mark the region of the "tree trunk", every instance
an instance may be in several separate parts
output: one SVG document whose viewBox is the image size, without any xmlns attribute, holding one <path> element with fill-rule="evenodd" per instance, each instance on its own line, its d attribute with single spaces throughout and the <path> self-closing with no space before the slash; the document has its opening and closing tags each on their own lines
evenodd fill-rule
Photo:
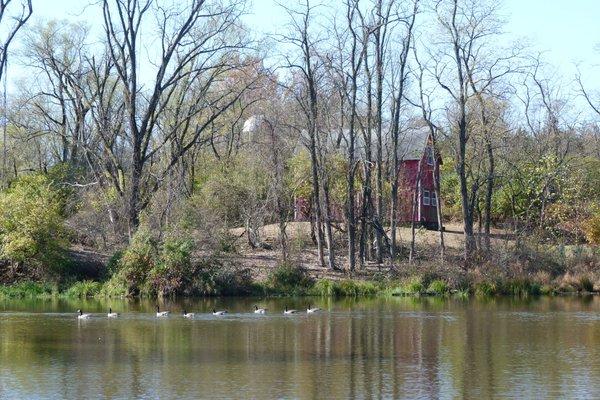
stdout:
<svg viewBox="0 0 600 400">
<path fill-rule="evenodd" d="M 489 138 L 487 139 L 486 147 L 488 158 L 488 171 L 486 183 L 485 211 L 484 234 L 484 241 L 485 251 L 489 253 L 491 249 L 490 233 L 491 225 L 492 201 L 494 186 L 495 163 L 492 145 Z"/>
<path fill-rule="evenodd" d="M 361 267 L 364 267 L 366 260 L 370 257 L 369 252 L 369 239 L 371 235 L 369 233 L 371 224 L 369 223 L 372 217 L 371 209 L 372 205 L 371 194 L 371 186 L 370 182 L 371 178 L 370 157 L 370 150 L 368 150 L 367 160 L 364 169 L 364 181 L 363 186 L 361 220 L 359 254 Z"/>
<path fill-rule="evenodd" d="M 443 226 L 441 205 L 440 188 L 439 176 L 440 176 L 439 170 L 439 166 L 437 152 L 437 146 L 435 137 L 435 133 L 432 127 L 432 141 L 433 157 L 434 191 L 436 195 L 436 215 L 437 219 L 439 236 L 440 252 L 440 258 L 443 266 L 445 258 L 445 251 L 444 230 Z"/>
<path fill-rule="evenodd" d="M 323 246 L 323 236 L 322 223 L 323 219 L 321 211 L 321 203 L 319 194 L 318 196 L 319 187 L 318 178 L 314 170 L 317 167 L 313 167 L 313 187 L 314 195 L 313 193 L 314 203 L 313 205 L 315 213 L 314 225 L 316 229 L 315 236 L 317 247 L 319 263 L 321 267 L 325 266 Z"/>
<path fill-rule="evenodd" d="M 409 263 L 412 263 L 415 255 L 415 250 L 416 228 L 415 217 L 418 212 L 417 207 L 421 206 L 420 202 L 421 192 L 421 182 L 423 163 L 422 157 L 418 164 L 418 170 L 416 179 L 414 192 L 412 201 L 411 214 L 411 244 L 409 256 Z"/>
<path fill-rule="evenodd" d="M 372 112 L 372 73 L 369 64 L 367 42 L 364 45 L 364 58 L 366 81 L 367 112 L 366 127 L 363 131 L 365 146 L 365 160 L 363 164 L 363 170 L 364 172 L 363 181 L 362 205 L 360 235 L 359 257 L 361 268 L 364 268 L 365 262 L 371 256 L 370 253 L 372 226 L 371 221 L 373 217 L 372 190 L 372 152 L 371 148 L 372 134 L 372 123 L 373 119 Z"/>
<path fill-rule="evenodd" d="M 461 198 L 461 208 L 463 217 L 464 243 L 464 251 L 463 253 L 464 259 L 467 263 L 471 261 L 474 252 L 476 248 L 476 246 L 473 228 L 473 212 L 469 200 L 466 174 L 465 170 L 464 149 L 464 145 L 461 145 L 461 155 L 459 158 L 457 169 L 459 179 Z"/>
<path fill-rule="evenodd" d="M 131 176 L 131 191 L 129 196 L 128 221 L 129 224 L 128 229 L 129 239 L 131 240 L 139 227 L 140 199 L 140 187 L 141 175 L 143 166 L 139 150 L 139 146 L 134 145 L 134 152 Z M 136 147 L 138 147 L 138 151 L 136 151 Z"/>
<path fill-rule="evenodd" d="M 391 262 L 393 266 L 396 261 L 397 234 L 397 213 L 398 191 L 398 183 L 397 185 L 398 174 L 394 173 L 392 177 L 391 200 L 390 216 L 391 236 L 390 252 Z M 394 170 L 397 170 L 397 162 L 394 162 Z"/>
<path fill-rule="evenodd" d="M 382 79 L 381 72 L 378 72 L 377 83 L 376 108 L 376 134 L 377 138 L 376 143 L 376 195 L 374 220 L 376 220 L 379 225 L 383 226 L 383 221 L 382 217 L 384 213 L 383 208 L 383 151 L 382 128 Z M 381 231 L 377 229 L 375 230 L 376 246 L 376 259 L 378 264 L 383 263 L 383 243 Z"/>
<path fill-rule="evenodd" d="M 4 114 L 5 119 L 4 123 L 2 127 L 3 140 L 2 159 L 2 168 L 0 178 L 0 189 L 5 188 L 8 183 L 7 160 L 8 156 L 7 137 L 7 133 L 6 112 Z M 5 104 L 4 106 L 6 111 L 6 106 Z"/>
<path fill-rule="evenodd" d="M 317 245 L 318 241 L 317 242 L 316 223 L 316 217 L 314 213 L 313 214 L 314 206 L 314 197 L 311 197 L 311 205 L 312 203 L 311 209 L 309 214 L 310 228 L 310 233 L 311 241 L 313 245 Z"/>
<path fill-rule="evenodd" d="M 284 263 L 288 261 L 288 253 L 287 236 L 286 227 L 285 214 L 280 212 L 279 217 L 279 239 L 281 250 L 282 260 Z"/>
<path fill-rule="evenodd" d="M 380 227 L 384 227 L 383 181 L 383 138 L 382 131 L 383 109 L 383 90 L 385 47 L 385 38 L 387 34 L 388 20 L 391 8 L 388 8 L 384 13 L 382 0 L 378 0 L 375 7 L 377 18 L 377 23 L 373 33 L 375 45 L 375 117 L 376 139 L 376 173 L 375 196 L 375 210 L 373 218 L 373 225 Z M 383 261 L 384 252 L 383 245 L 383 238 L 382 229 L 375 228 L 376 255 L 376 261 L 380 266 Z"/>
<path fill-rule="evenodd" d="M 349 172 L 348 177 L 348 192 L 347 221 L 348 252 L 348 267 L 350 271 L 354 271 L 356 263 L 356 255 L 355 251 L 356 247 L 356 234 L 355 211 L 355 203 L 354 174 Z M 350 169 L 354 169 L 354 167 L 350 165 Z"/>
<path fill-rule="evenodd" d="M 467 138 L 466 115 L 466 100 L 462 104 L 461 115 L 459 121 L 459 135 L 457 167 L 457 173 L 459 178 L 459 182 L 461 198 L 461 208 L 463 217 L 464 243 L 464 260 L 469 263 L 476 248 L 476 244 L 473 229 L 473 204 L 470 200 L 468 188 L 468 183 L 466 173 L 466 148 Z"/>
<path fill-rule="evenodd" d="M 325 178 L 323 181 L 323 185 L 325 220 L 325 239 L 327 244 L 328 256 L 328 268 L 331 270 L 337 270 L 335 259 L 334 240 L 332 226 L 332 221 L 331 208 L 329 188 L 328 184 L 328 180 Z"/>
</svg>

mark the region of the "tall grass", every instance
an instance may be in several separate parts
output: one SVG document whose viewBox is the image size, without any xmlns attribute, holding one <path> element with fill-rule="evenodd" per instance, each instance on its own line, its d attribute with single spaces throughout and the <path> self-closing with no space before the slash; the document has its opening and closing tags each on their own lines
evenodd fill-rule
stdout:
<svg viewBox="0 0 600 400">
<path fill-rule="evenodd" d="M 12 285 L 0 286 L 0 298 L 20 298 L 25 299 L 51 297 L 57 295 L 58 295 L 58 287 L 54 286 L 49 283 L 42 283 L 28 281 L 17 283 Z"/>
<path fill-rule="evenodd" d="M 417 276 L 413 276 L 402 280 L 399 283 L 391 285 L 386 291 L 387 294 L 395 296 L 413 295 L 417 295 L 425 293 L 425 286 L 423 281 L 423 277 Z"/>
<path fill-rule="evenodd" d="M 448 284 L 443 280 L 437 279 L 439 280 L 433 280 L 429 285 L 426 292 L 429 294 L 434 295 L 444 295 L 448 294 L 450 290 Z"/>
<path fill-rule="evenodd" d="M 381 289 L 376 283 L 368 281 L 352 280 L 334 281 L 327 279 L 321 279 L 314 284 L 309 293 L 313 295 L 329 297 L 358 297 L 373 296 L 379 293 Z"/>
<path fill-rule="evenodd" d="M 66 297 L 82 298 L 93 297 L 99 294 L 103 285 L 99 282 L 86 280 L 84 281 L 77 282 L 67 289 L 65 293 Z"/>
</svg>

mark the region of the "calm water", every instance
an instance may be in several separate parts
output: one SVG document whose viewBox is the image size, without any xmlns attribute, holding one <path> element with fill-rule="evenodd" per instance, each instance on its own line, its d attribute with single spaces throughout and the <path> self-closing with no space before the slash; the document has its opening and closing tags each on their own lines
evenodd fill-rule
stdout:
<svg viewBox="0 0 600 400">
<path fill-rule="evenodd" d="M 307 300 L 216 299 L 162 304 L 173 313 L 168 319 L 156 320 L 151 302 L 72 302 L 60 300 L 0 302 L 0 398 L 82 398 L 258 398 L 433 398 L 600 398 L 600 297 L 521 300 L 456 300 L 399 298 L 363 300 L 322 300 L 315 302 L 326 311 L 318 315 L 282 316 L 284 304 L 305 309 Z M 205 313 L 214 307 L 230 309 L 231 315 L 223 317 L 197 313 L 195 320 L 187 320 L 174 313 L 183 310 Z M 78 321 L 73 312 L 80 307 L 96 315 L 90 320 Z M 264 316 L 247 313 L 256 302 L 273 311 Z M 122 315 L 116 320 L 108 320 L 104 315 L 109 306 Z"/>
</svg>

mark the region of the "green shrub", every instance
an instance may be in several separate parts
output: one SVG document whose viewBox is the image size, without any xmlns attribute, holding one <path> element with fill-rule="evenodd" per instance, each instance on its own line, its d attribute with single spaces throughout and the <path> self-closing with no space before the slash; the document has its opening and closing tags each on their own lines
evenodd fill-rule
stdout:
<svg viewBox="0 0 600 400">
<path fill-rule="evenodd" d="M 149 273 L 146 291 L 150 294 L 157 294 L 160 296 L 171 296 L 185 293 L 186 287 L 189 287 L 189 281 L 192 273 L 191 262 L 191 254 L 193 243 L 189 240 L 166 240 L 162 247 L 159 262 L 155 264 Z"/>
<path fill-rule="evenodd" d="M 200 272 L 199 276 L 207 277 L 206 281 L 211 283 L 213 287 L 204 286 L 204 288 L 208 288 L 212 290 L 199 291 L 198 294 L 203 295 L 245 295 L 253 293 L 254 287 L 251 270 L 247 268 L 244 268 L 232 263 L 214 261 L 210 259 L 201 264 Z M 192 285 L 197 288 L 199 284 Z"/>
<path fill-rule="evenodd" d="M 236 264 L 213 258 L 208 258 L 192 265 L 190 271 L 189 275 L 185 277 L 184 284 L 180 286 L 178 291 L 170 294 L 176 295 L 193 296 L 211 296 L 246 295 L 258 293 L 257 285 L 253 283 L 251 271 Z"/>
<path fill-rule="evenodd" d="M 93 281 L 87 280 L 85 281 L 77 282 L 70 287 L 66 292 L 65 295 L 69 297 L 74 297 L 83 298 L 97 296 L 100 292 L 103 284 Z"/>
<path fill-rule="evenodd" d="M 99 295 L 106 297 L 123 297 L 129 295 L 129 287 L 127 283 L 126 279 L 123 273 L 119 271 L 111 276 L 111 278 L 102 285 Z"/>
<path fill-rule="evenodd" d="M 120 267 L 121 260 L 123 256 L 124 252 L 123 250 L 118 250 L 108 259 L 106 267 L 106 271 L 109 277 L 113 275 L 119 271 Z"/>
<path fill-rule="evenodd" d="M 424 293 L 424 286 L 423 282 L 422 277 L 417 276 L 413 276 L 402 280 L 398 283 L 390 285 L 385 291 L 386 294 L 394 296 L 399 296 L 412 295 Z"/>
<path fill-rule="evenodd" d="M 498 293 L 498 289 L 496 284 L 491 282 L 481 282 L 476 284 L 475 283 L 474 291 L 477 296 L 480 296 L 487 297 L 496 295 Z"/>
<path fill-rule="evenodd" d="M 541 285 L 540 290 L 540 294 L 545 295 L 551 295 L 555 293 L 556 293 L 556 289 L 553 286 L 549 285 Z"/>
<path fill-rule="evenodd" d="M 415 276 L 403 281 L 399 288 L 401 294 L 419 294 L 424 292 L 424 287 L 423 282 L 421 277 Z"/>
<path fill-rule="evenodd" d="M 66 244 L 66 236 L 63 224 L 64 218 L 62 214 L 63 202 L 60 196 L 60 192 L 56 190 L 53 184 L 45 175 L 39 174 L 23 176 L 13 182 L 10 188 L 0 193 L 0 257 L 17 264 L 36 267 L 44 274 L 50 274 L 58 272 L 64 261 L 64 248 Z"/>
<path fill-rule="evenodd" d="M 145 287 L 147 277 L 149 272 L 154 268 L 155 264 L 158 260 L 158 248 L 156 242 L 152 237 L 149 232 L 144 229 L 140 229 L 133 237 L 129 246 L 123 253 L 118 263 L 118 272 L 111 279 L 117 281 L 110 284 L 115 287 L 126 287 L 125 295 L 136 295 L 141 293 Z"/>
<path fill-rule="evenodd" d="M 529 286 L 529 290 L 528 294 L 534 296 L 538 296 L 542 294 L 542 285 L 536 282 L 531 282 Z"/>
<path fill-rule="evenodd" d="M 459 288 L 454 294 L 454 296 L 460 299 L 468 299 L 470 295 L 470 290 L 467 288 Z"/>
<path fill-rule="evenodd" d="M 467 275 L 460 275 L 453 277 L 452 283 L 449 283 L 449 287 L 455 288 L 457 292 L 461 292 L 465 293 L 469 296 L 473 291 L 473 283 L 471 278 Z"/>
<path fill-rule="evenodd" d="M 56 295 L 58 291 L 57 288 L 47 283 L 40 283 L 28 281 L 10 285 L 0 286 L 0 298 L 37 298 L 50 297 Z"/>
<path fill-rule="evenodd" d="M 446 282 L 442 280 L 433 280 L 429 285 L 427 291 L 427 293 L 438 295 L 444 295 L 446 294 L 450 291 Z"/>
<path fill-rule="evenodd" d="M 306 270 L 301 266 L 288 263 L 284 263 L 273 270 L 269 275 L 268 282 L 273 290 L 281 294 L 298 294 L 302 293 L 311 286 L 313 282 L 308 275 Z"/>
<path fill-rule="evenodd" d="M 372 296 L 377 295 L 381 290 L 381 286 L 374 282 L 355 280 L 332 281 L 328 279 L 321 279 L 314 284 L 309 293 L 313 295 L 328 297 L 341 296 L 353 297 Z"/>
<path fill-rule="evenodd" d="M 600 207 L 594 207 L 592 215 L 589 217 L 583 225 L 583 230 L 584 230 L 587 241 L 592 244 L 600 244 Z"/>
<path fill-rule="evenodd" d="M 254 283 L 249 269 L 241 268 L 236 264 L 223 261 L 216 258 L 210 258 L 196 262 L 192 261 L 193 241 L 187 238 L 168 238 L 160 247 L 146 230 L 140 230 L 133 238 L 130 245 L 122 252 L 115 253 L 111 259 L 108 270 L 113 272 L 111 277 L 102 287 L 100 294 L 110 297 L 119 296 L 147 295 L 152 296 L 198 296 L 251 294 L 257 289 Z"/>
<path fill-rule="evenodd" d="M 216 162 L 205 163 L 198 172 L 196 182 L 198 189 L 192 199 L 192 203 L 220 221 L 224 221 L 227 227 L 239 226 L 245 224 L 248 215 L 268 201 L 270 172 L 263 163 L 257 163 L 255 156 L 261 157 L 261 155 L 250 155 L 238 154 L 232 157 L 228 157 L 226 162 Z"/>
</svg>

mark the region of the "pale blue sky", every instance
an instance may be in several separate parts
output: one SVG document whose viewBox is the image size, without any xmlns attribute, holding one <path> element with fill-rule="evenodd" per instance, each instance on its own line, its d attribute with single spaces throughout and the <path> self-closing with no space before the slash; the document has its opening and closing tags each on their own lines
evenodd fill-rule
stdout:
<svg viewBox="0 0 600 400">
<path fill-rule="evenodd" d="M 578 64 L 584 76 L 596 88 L 600 89 L 600 28 L 600 0 L 504 0 L 504 12 L 507 22 L 505 29 L 512 39 L 522 38 L 527 41 L 534 52 L 543 52 L 545 60 L 553 65 L 567 83 L 576 73 L 575 65 Z M 34 0 L 34 11 L 35 19 L 43 19 L 62 18 L 84 20 L 93 26 L 102 23 L 99 6 L 92 6 L 83 11 L 86 0 Z M 247 17 L 247 24 L 263 32 L 275 32 L 282 28 L 285 21 L 285 14 L 276 4 L 276 0 L 253 0 L 253 14 Z"/>
</svg>

